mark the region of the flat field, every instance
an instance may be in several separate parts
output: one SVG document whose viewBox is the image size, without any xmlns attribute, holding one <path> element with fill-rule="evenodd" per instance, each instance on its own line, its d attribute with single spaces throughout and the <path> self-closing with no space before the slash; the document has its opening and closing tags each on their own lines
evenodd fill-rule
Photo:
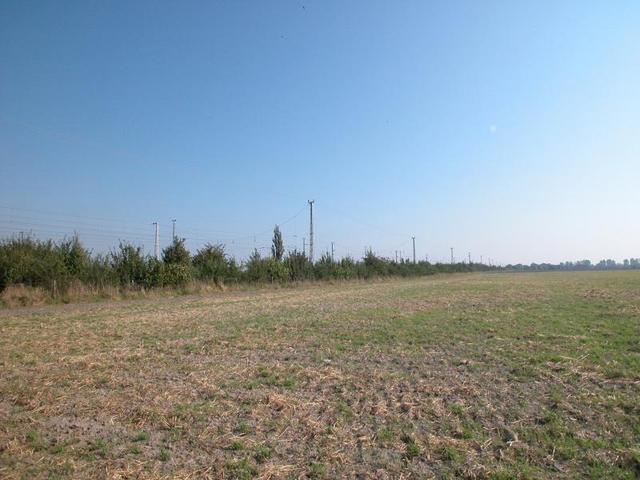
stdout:
<svg viewBox="0 0 640 480">
<path fill-rule="evenodd" d="M 0 478 L 497 478 L 638 478 L 640 474 L 640 271 L 613 272 L 445 275 L 411 280 L 333 284 L 187 297 L 0 311 Z"/>
</svg>

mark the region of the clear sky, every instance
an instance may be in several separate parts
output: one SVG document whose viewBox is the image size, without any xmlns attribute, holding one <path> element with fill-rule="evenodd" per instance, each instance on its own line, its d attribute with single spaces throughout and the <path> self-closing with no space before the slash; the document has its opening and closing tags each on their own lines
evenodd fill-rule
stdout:
<svg viewBox="0 0 640 480">
<path fill-rule="evenodd" d="M 208 241 L 226 243 L 230 251 L 242 258 L 254 247 L 268 247 L 273 224 L 281 223 L 287 247 L 300 246 L 308 233 L 307 199 L 315 199 L 316 251 L 326 251 L 334 240 L 337 255 L 361 255 L 366 245 L 389 257 L 398 249 L 407 257 L 415 234 L 418 257 L 446 261 L 453 246 L 456 257 L 489 258 L 502 263 L 640 257 L 640 3 L 636 1 L 441 1 L 124 2 L 3 0 L 0 4 L 0 236 L 21 230 L 56 237 L 76 230 L 92 250 L 106 250 L 125 237 L 153 250 L 153 221 L 159 221 L 163 246 L 169 241 L 172 218 L 192 249 Z"/>
</svg>

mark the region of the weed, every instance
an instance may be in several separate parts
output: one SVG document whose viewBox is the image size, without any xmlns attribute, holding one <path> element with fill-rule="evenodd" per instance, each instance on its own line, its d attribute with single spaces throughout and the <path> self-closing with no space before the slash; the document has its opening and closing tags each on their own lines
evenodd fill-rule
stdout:
<svg viewBox="0 0 640 480">
<path fill-rule="evenodd" d="M 353 409 L 345 402 L 343 401 L 338 401 L 336 404 L 336 411 L 340 417 L 347 421 L 351 421 L 354 417 Z"/>
<path fill-rule="evenodd" d="M 250 424 L 245 421 L 241 421 L 236 425 L 235 432 L 239 434 L 246 435 L 250 433 L 251 433 L 252 429 L 250 425 Z"/>
<path fill-rule="evenodd" d="M 229 449 L 233 451 L 239 451 L 244 449 L 244 445 L 239 441 L 234 441 L 229 445 Z"/>
<path fill-rule="evenodd" d="M 187 344 L 183 346 L 185 353 L 189 354 L 193 354 L 198 352 L 198 347 L 195 345 L 191 344 Z"/>
<path fill-rule="evenodd" d="M 265 445 L 260 445 L 255 448 L 254 453 L 254 459 L 259 463 L 261 463 L 270 458 L 271 458 L 272 454 L 272 449 Z"/>
<path fill-rule="evenodd" d="M 416 457 L 420 454 L 420 448 L 413 437 L 407 433 L 401 434 L 401 440 L 405 445 L 405 451 L 403 455 L 404 458 L 410 461 Z"/>
<path fill-rule="evenodd" d="M 43 450 L 47 448 L 47 442 L 39 431 L 35 430 L 30 430 L 32 431 L 27 432 L 26 437 L 27 442 L 33 450 L 40 451 L 38 450 Z"/>
<path fill-rule="evenodd" d="M 453 403 L 449 405 L 449 409 L 451 413 L 457 416 L 462 416 L 464 413 L 464 407 L 461 405 L 457 403 Z"/>
<path fill-rule="evenodd" d="M 161 448 L 158 455 L 158 459 L 163 462 L 164 462 L 168 461 L 171 457 L 170 451 L 164 448 Z"/>
<path fill-rule="evenodd" d="M 463 455 L 454 447 L 450 445 L 442 445 L 438 450 L 439 455 L 443 460 L 454 463 L 458 463 L 462 461 Z"/>
<path fill-rule="evenodd" d="M 65 445 L 61 443 L 58 443 L 51 445 L 48 450 L 51 454 L 55 455 L 59 455 L 64 453 L 65 451 Z"/>
<path fill-rule="evenodd" d="M 248 480 L 252 478 L 258 474 L 257 469 L 252 465 L 245 459 L 240 460 L 233 460 L 226 462 L 225 469 L 229 475 L 229 477 L 238 480 Z"/>
<path fill-rule="evenodd" d="M 382 428 L 377 431 L 377 439 L 382 442 L 387 442 L 392 441 L 395 435 L 392 429 L 388 428 L 384 427 L 386 428 Z"/>
<path fill-rule="evenodd" d="M 309 467 L 308 477 L 314 479 L 319 479 L 325 477 L 327 472 L 326 466 L 324 464 L 316 462 L 312 462 Z"/>
<path fill-rule="evenodd" d="M 110 447 L 109 443 L 103 438 L 97 438 L 90 444 L 89 448 L 90 452 L 91 452 L 101 457 L 105 457 L 109 454 Z"/>
<path fill-rule="evenodd" d="M 132 441 L 137 442 L 145 442 L 149 440 L 149 433 L 145 431 L 139 431 L 132 439 Z"/>
</svg>

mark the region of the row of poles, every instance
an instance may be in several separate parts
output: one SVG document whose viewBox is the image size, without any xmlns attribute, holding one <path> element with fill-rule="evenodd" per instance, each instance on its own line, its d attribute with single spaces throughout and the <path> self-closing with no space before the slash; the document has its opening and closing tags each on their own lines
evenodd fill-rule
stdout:
<svg viewBox="0 0 640 480">
<path fill-rule="evenodd" d="M 310 223 L 309 228 L 309 259 L 313 264 L 314 258 L 314 241 L 313 218 L 313 206 L 316 200 L 308 200 L 309 210 L 309 219 Z M 159 226 L 159 222 L 153 222 L 155 229 L 154 254 L 155 258 L 159 260 L 160 258 L 160 249 Z M 416 257 L 415 236 L 411 236 L 412 242 L 413 263 L 416 263 Z M 176 219 L 172 219 L 172 237 L 175 241 L 176 235 Z M 332 240 L 331 245 L 331 258 L 334 259 L 334 243 Z M 454 250 L 451 246 L 451 264 L 454 264 Z M 303 237 L 303 254 L 306 254 L 306 242 Z M 470 251 L 468 255 L 469 264 L 472 264 Z M 398 261 L 398 252 L 396 249 L 395 254 L 395 260 Z M 482 265 L 482 256 L 480 256 L 480 262 Z"/>
</svg>

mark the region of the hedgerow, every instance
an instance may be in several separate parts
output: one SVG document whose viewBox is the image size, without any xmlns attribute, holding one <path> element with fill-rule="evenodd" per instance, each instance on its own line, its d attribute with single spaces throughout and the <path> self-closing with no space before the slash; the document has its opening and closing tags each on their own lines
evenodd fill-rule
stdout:
<svg viewBox="0 0 640 480">
<path fill-rule="evenodd" d="M 142 248 L 127 242 L 121 242 L 118 247 L 105 255 L 93 255 L 82 244 L 77 236 L 57 242 L 51 240 L 43 241 L 30 237 L 11 238 L 0 241 L 0 291 L 11 285 L 21 285 L 44 290 L 52 295 L 63 294 L 72 285 L 80 284 L 90 288 L 149 289 L 167 287 L 182 287 L 194 281 L 215 283 L 219 285 L 231 283 L 281 283 L 311 280 L 333 280 L 366 279 L 377 277 L 430 275 L 441 272 L 462 272 L 489 268 L 478 264 L 433 264 L 423 261 L 414 263 L 403 260 L 399 262 L 384 258 L 369 251 L 359 260 L 347 257 L 335 261 L 330 254 L 324 254 L 314 263 L 305 254 L 295 250 L 283 254 L 279 247 L 281 240 L 280 232 L 277 228 L 274 234 L 275 244 L 273 256 L 262 257 L 256 250 L 245 262 L 239 264 L 226 253 L 224 245 L 207 244 L 192 255 L 185 246 L 185 240 L 176 238 L 162 253 L 161 260 L 144 254 Z"/>
</svg>

